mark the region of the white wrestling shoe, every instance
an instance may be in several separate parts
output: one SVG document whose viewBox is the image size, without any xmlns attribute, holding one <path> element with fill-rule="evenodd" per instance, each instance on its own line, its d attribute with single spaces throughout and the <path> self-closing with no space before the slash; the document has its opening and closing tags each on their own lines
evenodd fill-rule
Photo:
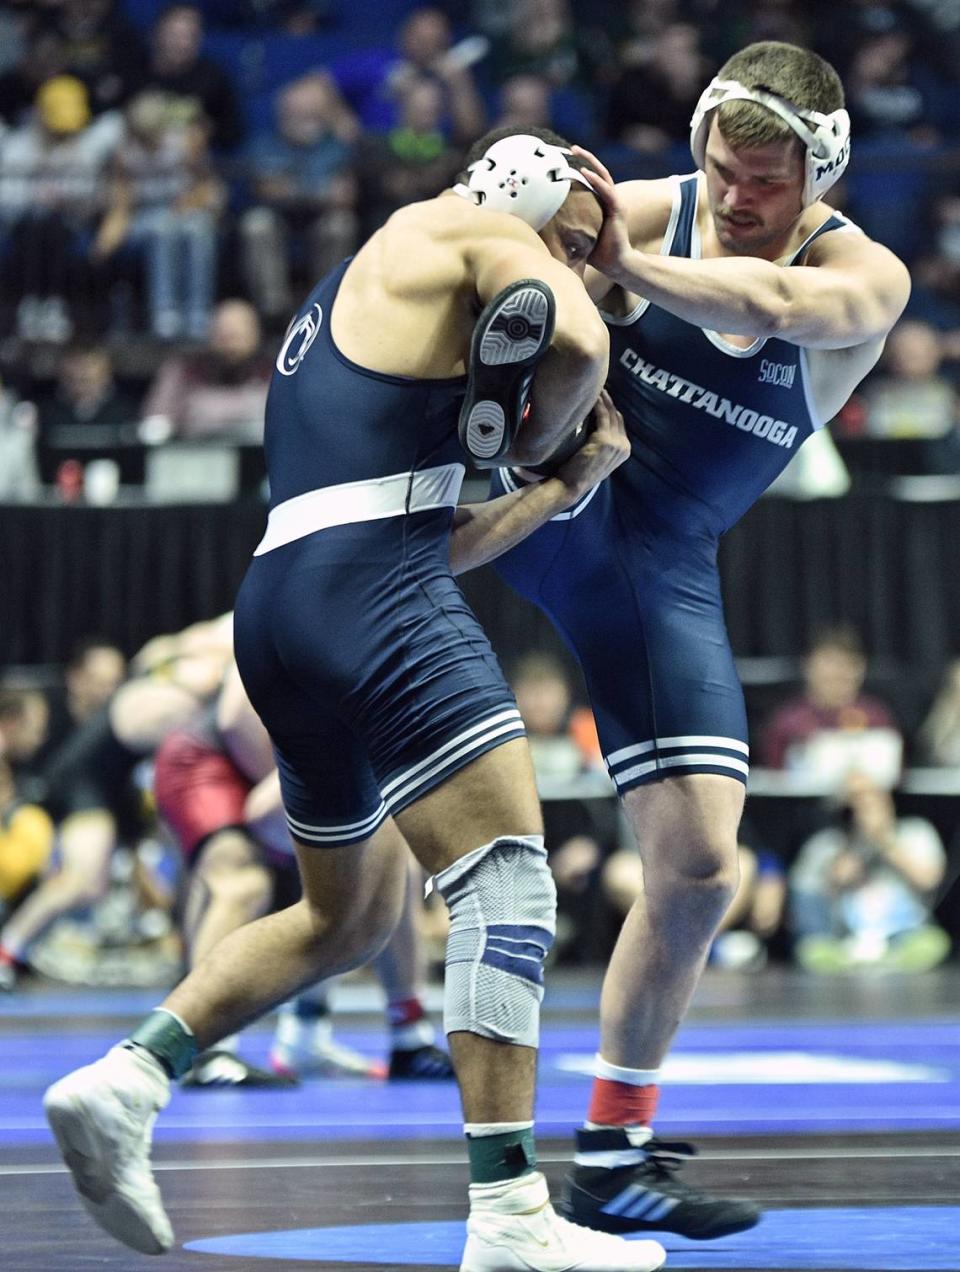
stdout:
<svg viewBox="0 0 960 1272">
<path fill-rule="evenodd" d="M 460 1272 L 653 1272 L 664 1264 L 667 1253 L 659 1243 L 651 1240 L 631 1241 L 577 1226 L 557 1216 L 550 1203 L 546 1181 L 541 1173 L 532 1173 L 518 1181 L 489 1185 L 470 1185 L 471 1209 L 467 1224 L 468 1235 Z"/>
<path fill-rule="evenodd" d="M 129 1247 L 146 1254 L 160 1254 L 172 1248 L 175 1238 L 150 1167 L 151 1132 L 158 1113 L 170 1100 L 170 1081 L 160 1065 L 143 1050 L 114 1046 L 102 1059 L 69 1074 L 49 1088 L 44 1098 L 45 1113 L 85 1209 L 104 1230 Z"/>
<path fill-rule="evenodd" d="M 279 1013 L 273 1042 L 269 1055 L 269 1067 L 275 1074 L 291 1079 L 314 1077 L 337 1078 L 384 1078 L 387 1073 L 387 1066 L 337 1042 L 334 1038 L 330 1021 L 327 1016 L 314 1020 L 299 1018 L 290 1004 L 284 1004 Z"/>
</svg>

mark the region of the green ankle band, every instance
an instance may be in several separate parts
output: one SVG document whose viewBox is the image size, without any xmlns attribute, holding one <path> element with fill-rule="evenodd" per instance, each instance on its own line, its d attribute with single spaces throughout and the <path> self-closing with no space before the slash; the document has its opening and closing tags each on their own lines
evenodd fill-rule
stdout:
<svg viewBox="0 0 960 1272">
<path fill-rule="evenodd" d="M 477 1136 L 467 1135 L 471 1182 L 478 1184 L 496 1183 L 516 1178 L 535 1171 L 537 1163 L 533 1128 L 528 1128 L 487 1136 Z"/>
<path fill-rule="evenodd" d="M 126 1042 L 142 1047 L 158 1060 L 171 1078 L 178 1079 L 190 1069 L 199 1049 L 195 1036 L 179 1018 L 164 1009 L 155 1009 L 129 1036 Z"/>
</svg>

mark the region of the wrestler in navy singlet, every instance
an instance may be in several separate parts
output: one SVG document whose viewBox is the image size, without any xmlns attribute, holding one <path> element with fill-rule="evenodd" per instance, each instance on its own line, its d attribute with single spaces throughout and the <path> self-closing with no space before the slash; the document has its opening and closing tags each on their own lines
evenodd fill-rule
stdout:
<svg viewBox="0 0 960 1272">
<path fill-rule="evenodd" d="M 759 339 L 742 349 L 645 301 L 623 319 L 606 316 L 611 342 L 608 388 L 631 438 L 631 457 L 607 481 L 497 561 L 495 568 L 512 586 L 547 612 L 579 657 L 586 679 L 607 765 L 619 791 L 672 774 L 711 772 L 746 780 L 748 752 L 744 703 L 724 623 L 717 565 L 718 537 L 740 518 L 794 456 L 799 446 L 819 425 L 810 402 L 806 351 L 779 339 Z M 662 253 L 697 258 L 700 252 L 696 213 L 699 177 L 678 178 Z M 802 245 L 789 264 L 795 263 L 815 237 L 848 224 L 834 214 Z M 516 474 L 501 469 L 493 481 L 492 496 L 517 487 Z"/>
<path fill-rule="evenodd" d="M 278 356 L 267 403 L 265 445 L 271 495 L 268 527 L 240 589 L 235 609 L 235 655 L 247 693 L 273 739 L 289 827 L 295 839 L 335 847 L 368 838 L 389 814 L 398 811 L 483 753 L 524 733 L 518 710 L 487 640 L 449 570 L 449 532 L 463 474 L 457 422 L 466 380 L 416 380 L 369 371 L 346 358 L 331 339 L 330 316 L 348 261 L 325 278 L 308 297 Z"/>
</svg>

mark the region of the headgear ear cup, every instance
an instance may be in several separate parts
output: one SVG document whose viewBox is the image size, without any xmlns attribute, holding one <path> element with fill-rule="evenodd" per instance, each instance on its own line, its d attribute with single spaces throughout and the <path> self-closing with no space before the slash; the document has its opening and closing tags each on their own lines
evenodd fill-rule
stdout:
<svg viewBox="0 0 960 1272">
<path fill-rule="evenodd" d="M 783 119 L 805 144 L 804 206 L 808 206 L 823 197 L 844 172 L 850 157 L 850 118 L 845 108 L 825 115 L 815 111 L 797 108 L 784 98 L 760 88 L 750 89 L 733 80 L 713 79 L 701 95 L 691 121 L 691 150 L 698 168 L 704 169 L 706 145 L 712 113 L 724 102 L 736 100 L 752 101 L 765 107 Z"/>
<path fill-rule="evenodd" d="M 455 192 L 482 207 L 515 215 L 538 231 L 556 214 L 568 195 L 572 180 L 581 183 L 587 190 L 593 190 L 587 179 L 567 162 L 570 151 L 527 134 L 515 134 L 493 143 L 479 160 L 470 166 L 467 182 L 454 185 Z"/>
</svg>

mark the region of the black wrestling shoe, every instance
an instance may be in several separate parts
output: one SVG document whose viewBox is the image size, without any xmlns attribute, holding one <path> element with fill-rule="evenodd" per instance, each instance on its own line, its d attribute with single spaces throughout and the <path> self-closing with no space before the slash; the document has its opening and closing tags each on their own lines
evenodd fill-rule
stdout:
<svg viewBox="0 0 960 1272">
<path fill-rule="evenodd" d="M 432 1044 L 410 1049 L 394 1049 L 391 1053 L 388 1075 L 390 1080 L 446 1081 L 455 1079 L 452 1062 L 448 1054 Z"/>
<path fill-rule="evenodd" d="M 690 1144 L 651 1139 L 640 1148 L 633 1147 L 624 1129 L 578 1130 L 577 1153 L 636 1154 L 638 1160 L 609 1168 L 575 1164 L 564 1182 L 562 1200 L 556 1210 L 570 1221 L 598 1230 L 621 1235 L 638 1232 L 670 1232 L 695 1240 L 710 1240 L 754 1227 L 762 1215 L 757 1205 L 746 1201 L 711 1197 L 696 1191 L 676 1176 L 684 1157 L 694 1156 L 696 1151 Z"/>
<path fill-rule="evenodd" d="M 192 1067 L 180 1080 L 180 1086 L 186 1088 L 223 1087 L 289 1088 L 299 1084 L 297 1077 L 287 1074 L 283 1075 L 258 1068 L 229 1051 L 213 1049 L 204 1052 L 197 1056 Z"/>
<path fill-rule="evenodd" d="M 538 279 L 526 279 L 510 284 L 489 302 L 478 318 L 471 341 L 466 395 L 459 417 L 460 442 L 477 467 L 493 467 L 511 445 L 522 421 L 535 368 L 550 347 L 555 325 L 555 301 L 551 289 Z"/>
</svg>

